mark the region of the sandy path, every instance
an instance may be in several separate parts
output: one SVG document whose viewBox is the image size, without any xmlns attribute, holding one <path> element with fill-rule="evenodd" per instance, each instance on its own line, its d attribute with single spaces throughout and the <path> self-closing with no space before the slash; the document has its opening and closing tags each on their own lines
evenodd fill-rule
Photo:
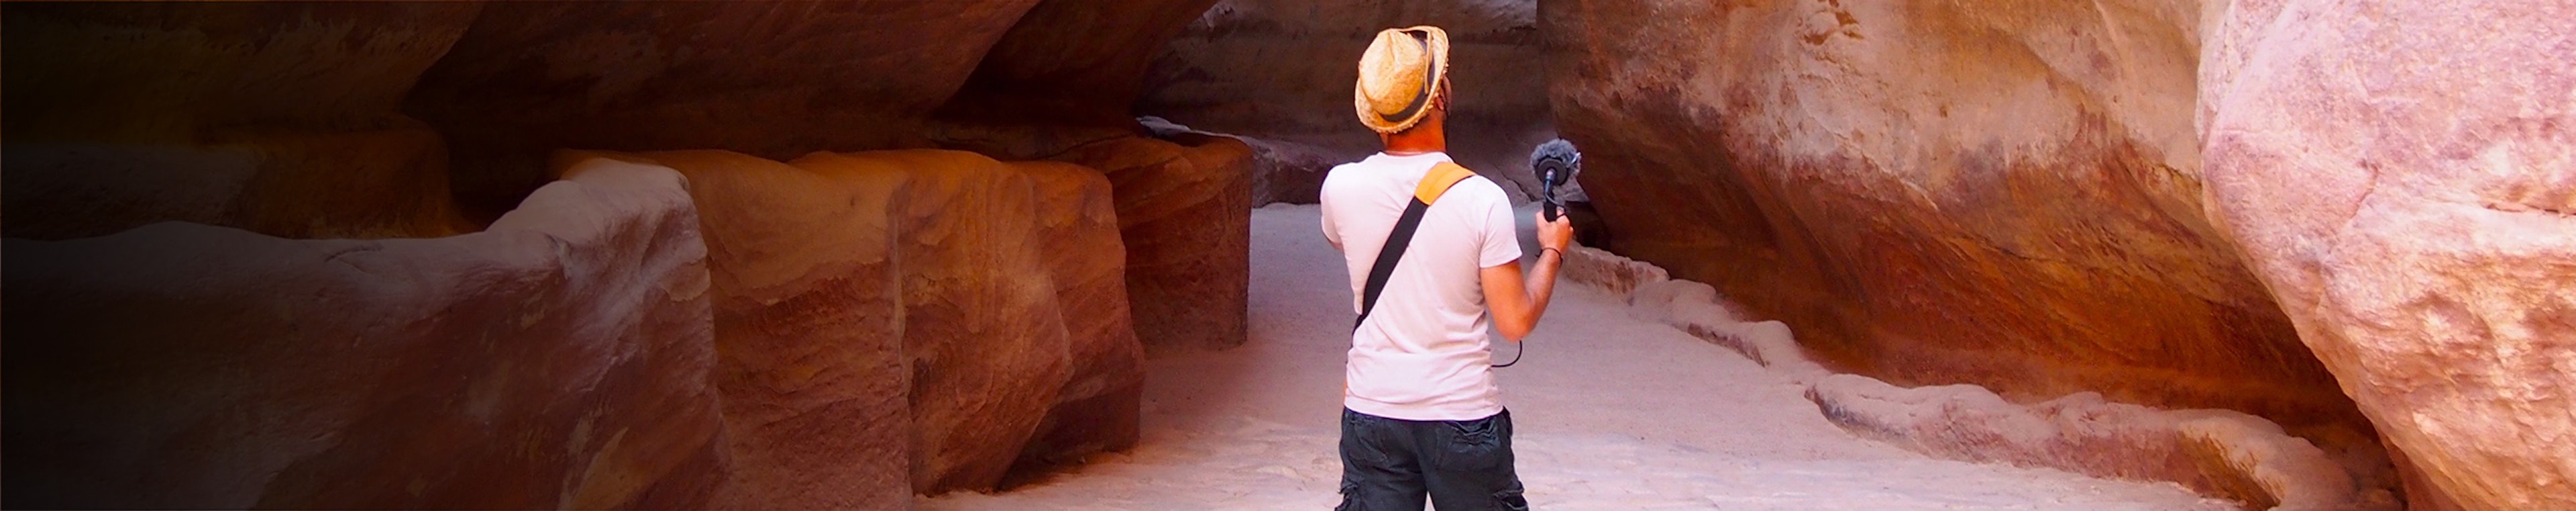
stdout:
<svg viewBox="0 0 2576 511">
<path fill-rule="evenodd" d="M 1936 460 L 1851 436 L 1826 421 L 1800 389 L 1739 355 L 1656 323 L 1631 319 L 1620 300 L 1585 285 L 1561 285 L 1553 307 L 1531 339 L 1535 348 L 1520 365 L 1499 370 L 1505 403 L 1514 412 L 1519 469 L 1534 507 L 1546 509 L 2235 509 L 2230 501 L 2204 499 L 2174 484 L 2103 480 L 2060 471 Z M 1335 444 L 1350 295 L 1339 257 L 1319 236 L 1316 207 L 1273 205 L 1253 213 L 1250 340 L 1234 350 L 1167 357 L 1148 364 L 1142 444 L 1131 452 L 1103 455 L 1066 474 L 999 494 L 957 494 L 922 502 L 927 509 L 1328 509 L 1338 501 L 1339 464 Z"/>
</svg>

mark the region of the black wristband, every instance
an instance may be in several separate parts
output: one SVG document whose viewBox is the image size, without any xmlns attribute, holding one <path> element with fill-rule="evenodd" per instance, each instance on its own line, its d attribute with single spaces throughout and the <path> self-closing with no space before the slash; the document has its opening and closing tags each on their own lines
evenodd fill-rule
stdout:
<svg viewBox="0 0 2576 511">
<path fill-rule="evenodd" d="M 1564 256 L 1564 251 L 1561 249 L 1550 247 L 1542 247 L 1542 254 L 1548 251 L 1557 251 L 1561 260 Z"/>
</svg>

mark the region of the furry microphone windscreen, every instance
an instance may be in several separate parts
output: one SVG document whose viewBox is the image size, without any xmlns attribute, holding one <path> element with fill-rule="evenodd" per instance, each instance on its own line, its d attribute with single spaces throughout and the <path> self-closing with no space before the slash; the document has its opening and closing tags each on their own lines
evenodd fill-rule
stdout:
<svg viewBox="0 0 2576 511">
<path fill-rule="evenodd" d="M 1560 185 L 1571 180 L 1580 169 L 1580 154 L 1571 142 L 1561 139 L 1554 139 L 1538 145 L 1530 156 L 1530 164 L 1533 172 L 1551 185 Z"/>
</svg>

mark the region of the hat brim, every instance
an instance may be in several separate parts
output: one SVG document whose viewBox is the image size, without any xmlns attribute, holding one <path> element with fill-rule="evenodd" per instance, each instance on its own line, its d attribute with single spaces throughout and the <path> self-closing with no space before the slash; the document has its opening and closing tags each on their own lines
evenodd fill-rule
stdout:
<svg viewBox="0 0 2576 511">
<path fill-rule="evenodd" d="M 1356 80 L 1354 86 L 1354 105 L 1361 122 L 1373 131 L 1390 134 L 1408 130 L 1425 118 L 1440 95 L 1446 93 L 1442 85 L 1446 82 L 1449 54 L 1449 42 L 1444 31 L 1437 27 L 1425 25 L 1396 29 L 1405 32 L 1422 32 L 1431 61 L 1426 64 L 1431 68 L 1423 90 L 1404 111 L 1393 115 L 1376 114 L 1371 107 L 1369 98 L 1360 89 Z"/>
</svg>

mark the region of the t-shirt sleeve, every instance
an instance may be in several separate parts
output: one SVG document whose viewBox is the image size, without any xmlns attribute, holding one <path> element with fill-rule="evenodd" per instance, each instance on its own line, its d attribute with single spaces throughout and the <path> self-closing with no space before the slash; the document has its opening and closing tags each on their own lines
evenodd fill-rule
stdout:
<svg viewBox="0 0 2576 511">
<path fill-rule="evenodd" d="M 1324 236 L 1328 241 L 1338 247 L 1342 244 L 1337 227 L 1334 220 L 1335 216 L 1329 194 L 1324 194 L 1328 196 L 1319 197 L 1320 226 Z"/>
<path fill-rule="evenodd" d="M 1481 194 L 1485 200 L 1484 238 L 1480 256 L 1480 266 L 1490 268 L 1519 260 L 1523 254 L 1518 241 L 1514 214 L 1509 202 L 1494 184 L 1486 186 L 1491 193 Z"/>
</svg>

